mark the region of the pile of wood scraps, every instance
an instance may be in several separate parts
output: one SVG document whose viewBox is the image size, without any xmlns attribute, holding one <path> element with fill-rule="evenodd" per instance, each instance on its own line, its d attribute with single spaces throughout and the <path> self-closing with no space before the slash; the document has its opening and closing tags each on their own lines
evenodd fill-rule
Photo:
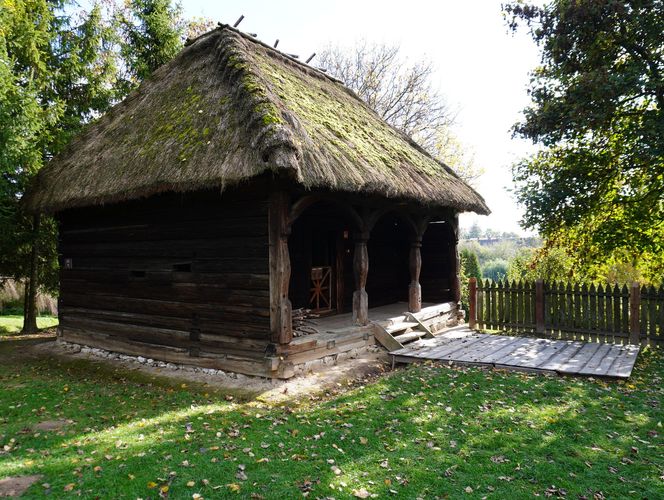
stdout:
<svg viewBox="0 0 664 500">
<path fill-rule="evenodd" d="M 311 309 L 300 308 L 292 310 L 293 337 L 300 337 L 319 333 L 315 319 L 320 317 L 317 313 L 313 313 Z"/>
</svg>

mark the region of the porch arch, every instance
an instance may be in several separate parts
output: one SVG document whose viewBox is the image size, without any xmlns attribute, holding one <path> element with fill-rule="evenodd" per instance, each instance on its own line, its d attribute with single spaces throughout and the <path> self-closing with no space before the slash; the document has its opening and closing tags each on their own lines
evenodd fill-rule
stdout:
<svg viewBox="0 0 664 500">
<path fill-rule="evenodd" d="M 367 291 L 372 308 L 398 302 L 407 302 L 409 311 L 418 312 L 421 308 L 421 289 L 419 283 L 419 278 L 421 267 L 420 247 L 427 220 L 422 217 L 418 217 L 393 206 L 380 209 L 371 214 L 368 221 L 370 236 L 368 244 L 368 254 L 371 266 L 367 283 Z"/>
<path fill-rule="evenodd" d="M 332 195 L 324 194 L 310 194 L 302 197 L 293 204 L 289 212 L 288 221 L 288 225 L 292 226 L 303 213 L 316 204 L 325 203 L 333 205 L 349 219 L 353 224 L 355 231 L 360 232 L 366 231 L 366 226 L 365 222 L 359 214 L 349 203 L 345 203 Z"/>
<path fill-rule="evenodd" d="M 421 253 L 422 263 L 422 272 L 420 280 L 424 300 L 437 303 L 452 301 L 458 301 L 458 260 L 456 240 L 455 220 L 446 219 L 430 223 L 426 232 L 423 236 Z"/>
</svg>

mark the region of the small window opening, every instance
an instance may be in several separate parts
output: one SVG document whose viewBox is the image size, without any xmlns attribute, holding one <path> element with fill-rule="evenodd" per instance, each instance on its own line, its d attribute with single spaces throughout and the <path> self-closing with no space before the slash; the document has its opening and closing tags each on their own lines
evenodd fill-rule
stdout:
<svg viewBox="0 0 664 500">
<path fill-rule="evenodd" d="M 189 262 L 185 263 L 179 263 L 173 264 L 172 268 L 174 272 L 191 273 L 192 271 L 192 264 Z"/>
</svg>

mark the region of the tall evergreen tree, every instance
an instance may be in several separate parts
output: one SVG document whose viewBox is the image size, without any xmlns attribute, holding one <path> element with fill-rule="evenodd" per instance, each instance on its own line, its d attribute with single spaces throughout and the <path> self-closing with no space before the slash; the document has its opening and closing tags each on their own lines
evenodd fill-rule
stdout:
<svg viewBox="0 0 664 500">
<path fill-rule="evenodd" d="M 44 157 L 42 147 L 43 139 L 56 112 L 44 105 L 43 93 L 48 87 L 49 66 L 51 58 L 50 49 L 53 38 L 51 29 L 54 19 L 50 4 L 41 0 L 30 0 L 23 2 L 12 2 L 0 0 L 0 111 L 0 275 L 22 278 L 32 277 L 31 282 L 26 286 L 24 331 L 36 331 L 36 318 L 34 314 L 34 297 L 36 293 L 37 267 L 32 265 L 37 261 L 34 243 L 39 239 L 39 217 L 30 218 L 20 210 L 20 199 L 30 178 L 43 165 Z"/>
<path fill-rule="evenodd" d="M 461 252 L 462 265 L 463 265 L 465 271 L 465 275 L 467 278 L 474 277 L 478 280 L 482 280 L 482 272 L 477 255 L 475 252 L 469 249 L 463 249 Z"/>
<path fill-rule="evenodd" d="M 180 19 L 181 10 L 169 0 L 133 0 L 126 4 L 113 3 L 93 4 L 88 12 L 77 10 L 73 0 L 0 0 L 0 275 L 27 280 L 24 319 L 24 332 L 36 331 L 35 301 L 38 285 L 54 291 L 57 287 L 56 225 L 51 218 L 25 214 L 21 209 L 20 200 L 31 179 L 43 164 L 61 151 L 86 123 L 104 113 L 158 67 L 167 62 L 180 50 L 187 25 Z M 198 20 L 197 26 L 210 23 Z"/>
<path fill-rule="evenodd" d="M 131 0 L 119 13 L 118 17 L 123 37 L 121 44 L 122 53 L 134 83 L 138 83 L 151 75 L 153 71 L 173 58 L 183 46 L 186 26 L 181 16 L 182 12 L 180 5 L 173 5 L 171 0 Z"/>
</svg>

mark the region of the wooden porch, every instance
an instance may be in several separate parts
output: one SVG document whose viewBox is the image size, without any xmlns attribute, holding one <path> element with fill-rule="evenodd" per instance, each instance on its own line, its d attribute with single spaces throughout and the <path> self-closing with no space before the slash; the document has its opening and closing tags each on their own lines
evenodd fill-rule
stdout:
<svg viewBox="0 0 664 500">
<path fill-rule="evenodd" d="M 292 376 L 294 367 L 314 361 L 368 347 L 377 343 L 395 348 L 401 348 L 406 344 L 422 338 L 433 338 L 435 332 L 441 331 L 449 325 L 450 321 L 456 321 L 457 309 L 456 303 L 450 302 L 439 304 L 425 303 L 420 311 L 416 313 L 408 312 L 408 304 L 404 301 L 368 309 L 368 325 L 354 325 L 353 313 L 341 314 L 319 318 L 313 321 L 316 333 L 295 337 L 288 345 L 281 347 L 278 353 L 281 362 L 278 369 L 280 377 L 285 378 Z"/>
<path fill-rule="evenodd" d="M 406 302 L 399 302 L 369 309 L 369 321 L 387 326 L 386 325 L 402 319 L 404 314 L 410 308 Z M 314 320 L 315 326 L 319 333 L 333 333 L 338 334 L 355 327 L 353 323 L 352 311 L 348 313 L 318 318 Z M 421 308 L 427 308 L 435 305 L 431 303 L 424 303 Z"/>
<path fill-rule="evenodd" d="M 605 377 L 626 378 L 630 376 L 641 347 L 634 345 L 621 345 L 587 342 L 518 337 L 477 333 L 464 325 L 450 330 L 432 339 L 422 339 L 403 348 L 390 352 L 394 363 L 410 363 L 430 360 L 462 365 L 474 365 L 522 371 Z"/>
</svg>

